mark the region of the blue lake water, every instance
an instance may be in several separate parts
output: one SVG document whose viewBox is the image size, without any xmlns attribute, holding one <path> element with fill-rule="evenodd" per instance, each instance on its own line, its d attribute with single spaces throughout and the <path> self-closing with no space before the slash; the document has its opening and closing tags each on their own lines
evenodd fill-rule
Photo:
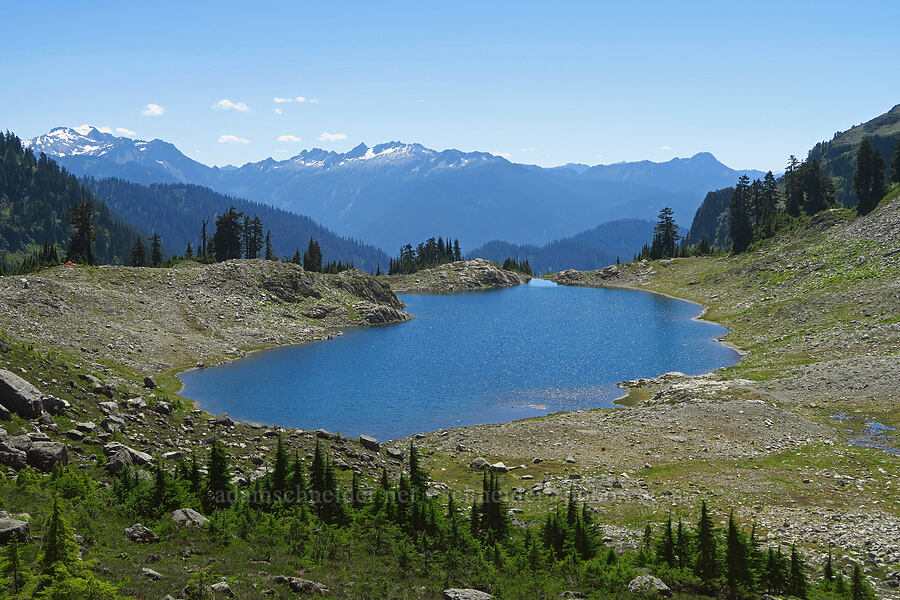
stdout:
<svg viewBox="0 0 900 600">
<path fill-rule="evenodd" d="M 445 295 L 401 295 L 415 319 L 401 324 L 348 330 L 336 339 L 262 351 L 218 367 L 182 373 L 183 394 L 214 414 L 227 413 L 235 419 L 308 429 L 323 428 L 354 437 L 364 433 L 385 440 L 440 428 L 511 420 L 565 410 L 608 407 L 623 393 L 617 382 L 675 371 L 698 374 L 736 363 L 740 354 L 713 340 L 728 331 L 718 325 L 691 320 L 701 312 L 700 306 L 647 292 L 558 286 L 538 279 L 527 285 L 501 290 Z"/>
</svg>

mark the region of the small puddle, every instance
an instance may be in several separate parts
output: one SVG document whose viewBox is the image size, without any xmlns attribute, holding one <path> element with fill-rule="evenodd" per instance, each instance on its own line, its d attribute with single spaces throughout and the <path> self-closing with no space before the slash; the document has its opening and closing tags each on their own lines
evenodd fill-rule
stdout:
<svg viewBox="0 0 900 600">
<path fill-rule="evenodd" d="M 851 421 L 864 422 L 863 430 L 855 433 L 856 429 L 846 428 L 844 430 L 853 434 L 848 437 L 850 444 L 855 446 L 880 449 L 890 453 L 900 455 L 900 448 L 891 446 L 891 442 L 887 436 L 887 432 L 896 430 L 895 428 L 873 421 L 868 420 L 862 417 L 855 417 L 847 415 L 843 413 L 837 413 L 831 417 L 838 419 Z"/>
</svg>

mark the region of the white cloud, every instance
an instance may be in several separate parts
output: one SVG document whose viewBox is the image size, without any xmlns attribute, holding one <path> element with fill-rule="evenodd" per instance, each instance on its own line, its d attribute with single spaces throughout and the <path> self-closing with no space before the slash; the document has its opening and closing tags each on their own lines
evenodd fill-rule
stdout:
<svg viewBox="0 0 900 600">
<path fill-rule="evenodd" d="M 492 155 L 504 158 L 507 160 L 511 160 L 511 154 L 498 151 L 495 151 L 491 152 Z"/>
<path fill-rule="evenodd" d="M 345 140 L 347 139 L 347 135 L 343 133 L 333 133 L 323 132 L 318 138 L 319 141 L 332 141 Z"/>
<path fill-rule="evenodd" d="M 147 104 L 141 113 L 144 116 L 160 116 L 165 114 L 166 110 L 161 106 L 156 104 Z"/>
<path fill-rule="evenodd" d="M 302 103 L 306 102 L 307 99 L 303 96 L 299 96 L 295 98 L 297 102 Z"/>
<path fill-rule="evenodd" d="M 98 127 L 97 130 L 102 133 L 111 134 L 113 133 L 113 131 L 110 127 L 106 126 L 101 126 L 103 127 Z"/>
<path fill-rule="evenodd" d="M 521 150 L 521 152 L 535 152 L 539 150 L 535 147 L 523 147 Z"/>
<path fill-rule="evenodd" d="M 666 145 L 662 145 L 664 146 L 659 147 L 659 150 L 664 151 L 671 151 L 672 149 L 672 148 Z"/>
<path fill-rule="evenodd" d="M 223 99 L 212 105 L 212 109 L 232 110 L 236 110 L 241 112 L 245 112 L 249 110 L 249 108 L 247 104 L 243 102 L 233 102 L 229 99 Z"/>
<path fill-rule="evenodd" d="M 124 136 L 132 137 L 137 135 L 135 131 L 126 128 L 118 127 L 117 126 L 116 131 L 117 133 Z"/>
<path fill-rule="evenodd" d="M 277 115 L 281 115 L 283 114 L 283 110 L 280 108 L 276 108 L 272 111 Z"/>
<path fill-rule="evenodd" d="M 241 138 L 233 135 L 223 134 L 217 139 L 218 143 L 229 143 L 233 144 L 238 143 L 244 144 L 248 144 L 251 142 L 245 138 Z"/>
<path fill-rule="evenodd" d="M 273 100 L 276 103 L 289 103 L 295 101 L 291 98 L 274 97 Z"/>
<path fill-rule="evenodd" d="M 299 137 L 293 135 L 288 134 L 284 135 L 280 135 L 277 139 L 279 142 L 298 143 L 302 141 Z"/>
<path fill-rule="evenodd" d="M 319 103 L 319 99 L 315 98 L 310 98 L 306 99 L 306 102 L 311 104 L 315 104 Z"/>
</svg>

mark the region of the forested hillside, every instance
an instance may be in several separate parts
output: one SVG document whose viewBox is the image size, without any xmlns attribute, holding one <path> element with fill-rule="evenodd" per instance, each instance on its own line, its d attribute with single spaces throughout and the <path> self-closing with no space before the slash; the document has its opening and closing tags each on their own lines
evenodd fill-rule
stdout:
<svg viewBox="0 0 900 600">
<path fill-rule="evenodd" d="M 539 274 L 551 270 L 555 271 L 565 269 L 591 270 L 604 267 L 616 262 L 617 258 L 628 260 L 639 251 L 642 245 L 649 242 L 653 234 L 653 224 L 648 221 L 636 219 L 626 219 L 609 222 L 567 238 L 554 241 L 542 246 L 513 244 L 505 241 L 493 240 L 467 254 L 471 258 L 484 258 L 498 262 L 511 258 L 522 261 L 527 260 L 535 272 Z"/>
<path fill-rule="evenodd" d="M 264 228 L 271 231 L 271 241 L 277 257 L 290 257 L 298 249 L 305 249 L 311 237 L 319 242 L 326 262 L 351 263 L 360 268 L 374 272 L 378 267 L 387 268 L 389 257 L 381 249 L 339 236 L 307 217 L 262 204 L 220 194 L 208 188 L 190 184 L 155 184 L 146 186 L 117 179 L 96 179 L 86 178 L 83 183 L 100 199 L 106 202 L 116 214 L 148 231 L 159 233 L 165 245 L 177 252 L 183 252 L 188 243 L 198 247 L 203 220 L 209 220 L 210 226 L 215 220 L 215 216 L 224 213 L 232 206 L 246 215 L 259 217 Z"/>
<path fill-rule="evenodd" d="M 844 206 L 856 206 L 857 198 L 853 188 L 853 177 L 856 167 L 857 151 L 863 139 L 868 139 L 874 149 L 878 151 L 885 164 L 889 164 L 896 151 L 897 146 L 900 141 L 900 105 L 896 105 L 888 112 L 862 124 L 845 131 L 836 133 L 832 140 L 819 143 L 808 152 L 808 161 L 817 160 L 826 174 L 834 179 L 835 201 Z"/>
<path fill-rule="evenodd" d="M 31 150 L 23 148 L 19 138 L 11 134 L 0 134 L 0 261 L 12 266 L 37 251 L 46 243 L 55 244 L 64 255 L 72 238 L 73 230 L 67 215 L 73 207 L 92 203 L 93 226 L 96 237 L 93 248 L 100 263 L 125 263 L 138 232 L 133 228 L 114 216 L 103 202 L 96 201 L 90 191 L 84 188 L 79 180 L 42 154 L 37 158 Z"/>
</svg>

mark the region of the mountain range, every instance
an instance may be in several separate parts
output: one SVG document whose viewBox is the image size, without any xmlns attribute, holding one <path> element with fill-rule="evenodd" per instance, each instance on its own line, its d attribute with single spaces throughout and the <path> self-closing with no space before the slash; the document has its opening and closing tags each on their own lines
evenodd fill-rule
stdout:
<svg viewBox="0 0 900 600">
<path fill-rule="evenodd" d="M 419 144 L 391 142 L 370 147 L 362 144 L 344 154 L 321 149 L 305 150 L 284 161 L 269 159 L 236 167 L 209 167 L 184 155 L 173 145 L 161 140 L 143 141 L 106 134 L 92 127 L 58 128 L 25 143 L 36 153 L 44 152 L 74 174 L 99 178 L 113 177 L 146 185 L 157 183 L 190 183 L 209 187 L 218 192 L 306 215 L 341 235 L 363 240 L 389 250 L 448 231 L 459 237 L 464 247 L 475 247 L 496 239 L 518 244 L 543 245 L 615 219 L 652 219 L 661 208 L 669 205 L 683 222 L 689 221 L 707 191 L 733 184 L 741 173 L 760 178 L 762 172 L 732 170 L 707 153 L 661 163 L 646 161 L 595 166 L 577 165 L 549 168 L 514 163 L 486 152 L 436 151 Z"/>
</svg>

